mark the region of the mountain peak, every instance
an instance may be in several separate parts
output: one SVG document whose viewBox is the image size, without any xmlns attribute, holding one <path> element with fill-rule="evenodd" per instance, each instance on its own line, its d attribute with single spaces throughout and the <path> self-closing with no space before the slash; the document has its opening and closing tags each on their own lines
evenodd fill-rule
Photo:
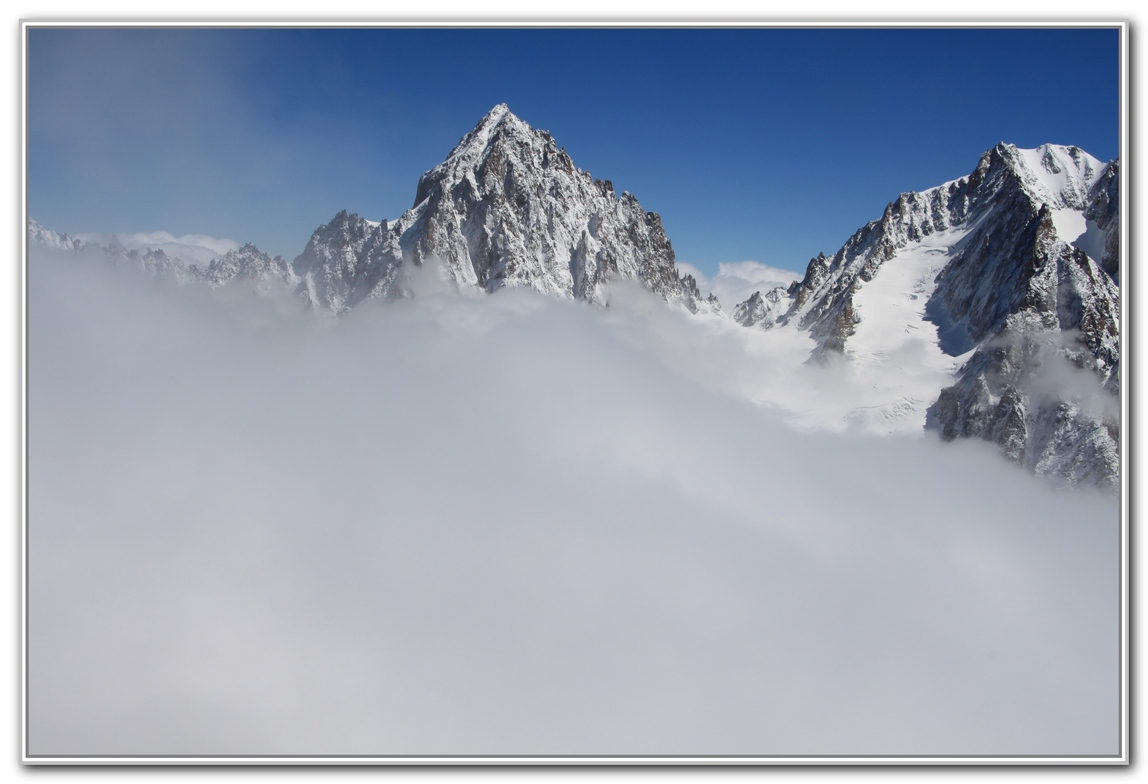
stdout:
<svg viewBox="0 0 1148 784">
<path fill-rule="evenodd" d="M 444 264 L 452 282 L 491 290 L 520 286 L 595 302 L 604 302 L 603 286 L 609 278 L 633 279 L 664 298 L 696 309 L 698 296 L 677 276 L 673 251 L 658 215 L 645 211 L 631 193 L 614 194 L 613 185 L 577 168 L 546 130 L 533 129 L 501 103 L 489 111 L 439 165 L 422 175 L 413 206 L 394 225 L 403 260 L 417 265 L 430 258 Z"/>
<path fill-rule="evenodd" d="M 476 125 L 472 131 L 467 134 L 456 148 L 464 146 L 468 140 L 472 142 L 480 140 L 485 143 L 503 124 L 525 126 L 525 123 L 510 111 L 508 105 L 504 103 L 500 103 L 487 112 Z"/>
<path fill-rule="evenodd" d="M 513 113 L 509 109 L 508 104 L 504 103 L 499 103 L 492 108 L 484 117 L 482 122 L 492 121 L 497 122 L 507 115 L 514 117 Z"/>
<path fill-rule="evenodd" d="M 536 131 L 510 111 L 506 103 L 501 103 L 492 108 L 471 131 L 466 134 L 452 150 L 445 160 L 423 175 L 418 184 L 414 206 L 420 204 L 434 189 L 436 184 L 447 189 L 460 182 L 490 158 L 496 149 L 504 149 L 508 146 L 521 148 L 542 147 L 552 144 L 548 133 Z"/>
<path fill-rule="evenodd" d="M 492 108 L 479 122 L 472 131 L 465 136 L 451 153 L 448 159 L 464 155 L 471 150 L 481 151 L 488 147 L 493 140 L 505 134 L 520 136 L 532 136 L 535 132 L 529 125 L 511 112 L 507 104 L 501 103 Z"/>
<path fill-rule="evenodd" d="M 1033 149 L 1014 149 L 1015 157 L 1019 164 L 1017 168 L 1026 187 L 1036 201 L 1046 203 L 1054 210 L 1065 210 L 1082 211 L 1087 207 L 1092 189 L 1100 179 L 1105 169 L 1105 164 L 1075 146 L 1045 144 Z"/>
</svg>

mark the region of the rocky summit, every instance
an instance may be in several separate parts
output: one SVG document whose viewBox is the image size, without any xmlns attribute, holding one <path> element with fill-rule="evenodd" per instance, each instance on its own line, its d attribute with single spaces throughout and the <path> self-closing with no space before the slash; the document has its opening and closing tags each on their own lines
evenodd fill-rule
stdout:
<svg viewBox="0 0 1148 784">
<path fill-rule="evenodd" d="M 443 162 L 421 176 L 412 208 L 393 222 L 374 223 L 343 212 L 314 233 L 304 252 L 293 263 L 304 296 L 317 306 L 340 313 L 367 299 L 409 295 L 411 269 L 431 265 L 453 284 L 493 292 L 503 288 L 521 287 L 599 304 L 604 302 L 604 286 L 609 279 L 635 280 L 669 302 L 680 303 L 690 310 L 716 307 L 716 300 L 703 300 L 692 277 L 678 274 L 673 250 L 657 214 L 645 211 L 632 193 L 615 194 L 612 184 L 579 169 L 547 131 L 533 129 L 502 104 L 493 108 L 458 144 Z"/>
</svg>

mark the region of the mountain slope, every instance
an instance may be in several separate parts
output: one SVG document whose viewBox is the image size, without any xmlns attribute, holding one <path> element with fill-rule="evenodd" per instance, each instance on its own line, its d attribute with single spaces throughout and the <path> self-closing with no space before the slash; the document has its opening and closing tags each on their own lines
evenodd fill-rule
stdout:
<svg viewBox="0 0 1148 784">
<path fill-rule="evenodd" d="M 292 273 L 299 281 L 299 292 L 307 302 L 321 309 L 339 313 L 352 309 L 364 299 L 397 295 L 402 261 L 397 244 L 390 233 L 386 222 L 372 222 L 344 210 L 314 231 L 305 249 L 292 263 Z"/>
<path fill-rule="evenodd" d="M 885 407 L 936 430 L 945 438 L 978 437 L 997 443 L 1007 456 L 1039 473 L 1104 485 L 1118 482 L 1119 386 L 1119 162 L 1103 164 L 1077 148 L 1048 145 L 1029 151 L 1002 143 L 983 154 L 971 175 L 922 192 L 905 193 L 888 205 L 881 218 L 858 230 L 834 256 L 813 258 L 801 282 L 748 300 L 734 309 L 744 323 L 766 328 L 789 327 L 809 332 L 816 342 L 813 357 L 824 362 L 837 358 L 872 369 L 887 396 Z"/>
</svg>

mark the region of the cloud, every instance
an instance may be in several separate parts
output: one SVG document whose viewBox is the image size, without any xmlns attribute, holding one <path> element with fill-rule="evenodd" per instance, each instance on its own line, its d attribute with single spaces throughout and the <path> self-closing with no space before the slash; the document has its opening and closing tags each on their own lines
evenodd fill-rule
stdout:
<svg viewBox="0 0 1148 784">
<path fill-rule="evenodd" d="M 792 281 L 801 279 L 802 274 L 794 271 L 773 267 L 754 261 L 720 262 L 718 274 L 711 278 L 704 275 L 695 267 L 687 263 L 677 262 L 679 268 L 692 274 L 698 282 L 700 289 L 714 293 L 726 308 L 730 309 L 749 298 L 756 291 L 766 292 L 780 286 L 788 286 Z"/>
<path fill-rule="evenodd" d="M 164 251 L 168 256 L 196 263 L 205 266 L 218 257 L 240 247 L 240 243 L 232 240 L 197 234 L 177 236 L 165 231 L 141 233 L 123 233 L 108 235 L 88 233 L 76 235 L 78 239 L 103 245 L 121 244 L 124 248 L 142 250 L 151 249 Z"/>
<path fill-rule="evenodd" d="M 669 368 L 709 389 L 772 409 L 783 422 L 802 431 L 858 432 L 879 435 L 894 433 L 919 435 L 924 427 L 926 408 L 952 379 L 929 364 L 920 362 L 912 345 L 899 358 L 890 351 L 887 365 L 833 361 L 809 363 L 815 344 L 808 334 L 794 329 L 747 329 L 723 317 L 689 318 L 660 306 L 638 285 L 616 285 L 611 302 L 625 302 L 626 308 L 612 308 L 603 316 L 636 348 L 654 355 Z M 890 365 L 898 369 L 892 375 L 884 369 Z"/>
<path fill-rule="evenodd" d="M 219 299 L 195 289 L 174 290 L 77 260 L 33 259 L 29 271 L 29 742 L 33 754 L 1112 754 L 1119 745 L 1119 506 L 1098 492 L 1054 490 L 1001 460 L 986 445 L 799 431 L 741 394 L 733 337 L 702 341 L 697 322 L 623 286 L 603 311 L 517 289 L 473 300 L 441 291 L 323 321 L 264 300 Z"/>
</svg>

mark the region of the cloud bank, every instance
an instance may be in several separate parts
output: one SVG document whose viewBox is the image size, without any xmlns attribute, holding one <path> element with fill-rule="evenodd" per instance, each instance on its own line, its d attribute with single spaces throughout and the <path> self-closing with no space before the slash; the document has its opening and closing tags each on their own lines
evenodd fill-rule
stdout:
<svg viewBox="0 0 1148 784">
<path fill-rule="evenodd" d="M 1115 499 L 1096 492 L 1056 490 L 997 458 L 986 445 L 799 430 L 738 394 L 770 361 L 741 347 L 751 377 L 732 368 L 738 344 L 696 340 L 697 323 L 624 286 L 602 311 L 517 290 L 474 299 L 439 293 L 320 321 L 289 303 L 177 290 L 73 260 L 33 258 L 29 272 L 29 743 L 32 754 L 739 754 L 1114 754 L 1119 744 L 1119 510 Z"/>
</svg>

